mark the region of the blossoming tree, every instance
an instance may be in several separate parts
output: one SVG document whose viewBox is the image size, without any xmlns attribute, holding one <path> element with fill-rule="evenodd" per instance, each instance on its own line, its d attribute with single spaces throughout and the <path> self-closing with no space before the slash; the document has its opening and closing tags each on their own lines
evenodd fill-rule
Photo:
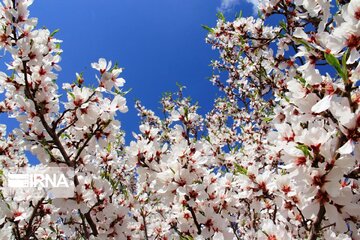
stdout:
<svg viewBox="0 0 360 240">
<path fill-rule="evenodd" d="M 6 181 L 4 173 L 17 171 L 29 165 L 24 151 L 31 151 L 40 161 L 39 166 L 64 166 L 74 169 L 74 197 L 52 199 L 45 194 L 35 199 L 30 189 L 15 192 L 6 188 L 1 189 L 0 239 L 253 239 L 360 239 L 359 177 L 360 151 L 358 143 L 360 122 L 359 113 L 360 92 L 357 81 L 360 77 L 359 53 L 360 45 L 360 0 L 332 2 L 324 0 L 284 0 L 260 1 L 261 16 L 257 19 L 240 17 L 228 22 L 221 13 L 215 28 L 204 27 L 209 31 L 207 42 L 220 52 L 220 58 L 211 63 L 216 73 L 210 80 L 223 92 L 222 97 L 215 100 L 213 110 L 204 116 L 197 113 L 198 106 L 185 97 L 181 86 L 178 93 L 165 95 L 161 100 L 164 117 L 159 117 L 140 103 L 136 103 L 141 121 L 138 134 L 134 134 L 135 140 L 125 147 L 117 112 L 127 112 L 126 100 L 122 88 L 125 82 L 120 76 L 122 69 L 103 59 L 91 65 L 98 73 L 96 87 L 88 87 L 82 76 L 78 74 L 76 83 L 64 84 L 60 91 L 56 81 L 61 55 L 60 41 L 48 29 L 36 29 L 36 19 L 28 17 L 31 0 L 4 0 L 0 10 L 0 46 L 13 57 L 7 65 L 9 73 L 0 73 L 0 89 L 5 97 L 0 105 L 1 111 L 18 120 L 19 127 L 6 136 L 5 125 L 1 126 L 0 153 L 3 185 Z M 269 25 L 267 20 L 276 17 L 281 20 L 278 27 Z M 60 92 L 65 92 L 67 98 L 62 99 Z"/>
</svg>

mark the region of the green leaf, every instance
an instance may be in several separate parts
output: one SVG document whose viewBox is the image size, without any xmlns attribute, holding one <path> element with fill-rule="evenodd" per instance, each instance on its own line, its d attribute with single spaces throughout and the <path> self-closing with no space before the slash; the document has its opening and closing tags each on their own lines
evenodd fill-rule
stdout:
<svg viewBox="0 0 360 240">
<path fill-rule="evenodd" d="M 235 153 L 239 151 L 240 147 L 240 145 L 236 145 L 233 149 L 233 153 Z"/>
<path fill-rule="evenodd" d="M 269 117 L 265 117 L 263 120 L 267 123 L 271 122 L 273 119 Z"/>
<path fill-rule="evenodd" d="M 282 29 L 286 30 L 287 29 L 287 25 L 284 21 L 280 21 L 279 24 Z"/>
<path fill-rule="evenodd" d="M 237 13 L 235 17 L 237 18 L 235 19 L 242 18 L 243 14 L 242 10 L 238 13 Z"/>
<path fill-rule="evenodd" d="M 132 88 L 130 88 L 126 91 L 120 93 L 122 94 L 119 95 L 124 96 L 128 94 L 128 93 L 132 91 Z"/>
<path fill-rule="evenodd" d="M 341 67 L 339 62 L 337 58 L 333 55 L 330 52 L 329 54 L 327 53 L 324 54 L 326 60 L 329 64 L 337 69 Z"/>
<path fill-rule="evenodd" d="M 346 63 L 349 53 L 349 49 L 347 49 L 342 58 L 342 70 L 344 74 L 345 79 L 344 77 L 344 80 L 346 84 L 348 80 L 347 64 Z"/>
<path fill-rule="evenodd" d="M 339 131 L 336 132 L 336 137 L 339 137 L 343 134 Z"/>
<path fill-rule="evenodd" d="M 187 117 L 189 112 L 189 109 L 186 107 L 184 107 L 184 116 Z"/>
<path fill-rule="evenodd" d="M 331 54 L 324 53 L 325 58 L 328 63 L 335 68 L 336 72 L 337 71 L 339 75 L 340 76 L 345 80 L 346 78 L 342 68 L 339 61 L 335 56 L 330 53 Z"/>
<path fill-rule="evenodd" d="M 202 25 L 202 29 L 203 28 L 208 31 L 208 32 L 213 33 L 215 32 L 213 28 L 211 28 L 206 25 Z"/>
<path fill-rule="evenodd" d="M 116 61 L 114 65 L 110 70 L 110 72 L 114 70 L 120 69 L 119 68 L 119 66 L 117 62 Z"/>
<path fill-rule="evenodd" d="M 55 228 L 54 227 L 50 225 L 49 227 L 52 232 L 56 232 Z"/>
<path fill-rule="evenodd" d="M 111 142 L 109 142 L 107 148 L 106 149 L 109 154 L 111 152 L 111 148 L 112 146 Z"/>
<path fill-rule="evenodd" d="M 55 29 L 50 35 L 50 37 L 54 37 L 55 34 L 61 30 L 59 29 Z"/>
<path fill-rule="evenodd" d="M 346 64 L 347 58 L 349 51 L 349 49 L 348 48 L 344 54 L 343 53 L 342 61 L 342 65 L 344 69 L 344 65 L 346 69 Z"/>
<path fill-rule="evenodd" d="M 188 235 L 185 236 L 181 235 L 180 236 L 180 240 L 193 240 L 193 237 Z"/>
<path fill-rule="evenodd" d="M 241 226 L 245 226 L 247 223 L 247 222 L 244 218 L 241 222 Z"/>
<path fill-rule="evenodd" d="M 126 199 L 127 198 L 128 198 L 129 195 L 127 189 L 123 187 L 122 189 L 121 187 L 121 191 L 123 195 L 124 194 Z"/>
<path fill-rule="evenodd" d="M 296 146 L 296 148 L 302 151 L 305 156 L 310 156 L 310 148 L 307 146 L 303 144 L 298 144 L 300 145 Z"/>
<path fill-rule="evenodd" d="M 210 141 L 210 137 L 208 136 L 203 136 L 203 139 L 209 142 L 210 144 L 211 142 Z"/>
<path fill-rule="evenodd" d="M 308 43 L 309 42 L 304 41 L 306 40 L 300 39 L 296 39 L 294 40 L 298 43 L 296 44 L 300 44 L 304 45 L 307 50 L 307 51 L 311 51 L 312 48 L 311 47 Z"/>
<path fill-rule="evenodd" d="M 223 21 L 223 22 L 227 21 L 225 19 L 225 17 L 222 12 L 219 12 L 215 15 L 219 18 L 218 19 Z"/>
<path fill-rule="evenodd" d="M 236 163 L 233 165 L 235 165 L 235 169 L 234 174 L 237 175 L 238 173 L 243 175 L 247 175 L 247 169 Z"/>
<path fill-rule="evenodd" d="M 69 95 L 74 99 L 75 99 L 75 95 L 71 92 L 68 92 Z"/>
<path fill-rule="evenodd" d="M 300 77 L 298 78 L 297 78 L 300 83 L 304 86 L 306 86 L 306 80 L 304 78 Z"/>
<path fill-rule="evenodd" d="M 65 133 L 63 133 L 62 135 L 61 133 L 61 138 L 66 138 L 71 139 L 71 136 L 69 134 Z"/>
</svg>

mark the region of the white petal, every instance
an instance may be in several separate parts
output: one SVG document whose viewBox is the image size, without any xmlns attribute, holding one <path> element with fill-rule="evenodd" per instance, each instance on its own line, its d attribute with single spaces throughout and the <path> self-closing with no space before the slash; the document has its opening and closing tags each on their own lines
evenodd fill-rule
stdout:
<svg viewBox="0 0 360 240">
<path fill-rule="evenodd" d="M 355 163 L 355 157 L 353 156 L 348 155 L 346 156 L 341 156 L 341 157 L 337 159 L 335 164 L 338 166 L 345 172 L 351 168 L 354 167 Z"/>
<path fill-rule="evenodd" d="M 287 83 L 288 88 L 292 93 L 295 98 L 299 98 L 303 99 L 306 94 L 305 90 L 301 84 L 297 81 L 296 80 L 292 80 Z"/>
<path fill-rule="evenodd" d="M 338 153 L 339 151 L 339 153 L 344 155 L 346 154 L 350 154 L 354 151 L 355 145 L 354 147 L 354 143 L 351 139 L 347 141 L 342 147 L 337 150 Z"/>
<path fill-rule="evenodd" d="M 334 220 L 336 224 L 336 225 L 335 229 L 341 232 L 345 232 L 347 230 L 347 226 L 345 222 L 339 214 L 338 210 L 337 209 L 334 205 L 326 203 L 325 202 L 326 215 L 327 215 L 330 220 L 331 218 L 331 222 L 332 224 Z"/>
<path fill-rule="evenodd" d="M 296 28 L 293 34 L 293 36 L 297 38 L 301 38 L 306 40 L 308 39 L 308 35 L 306 34 L 302 28 Z"/>
<path fill-rule="evenodd" d="M 350 55 L 346 63 L 348 64 L 352 64 L 360 58 L 360 54 L 359 53 L 356 49 L 357 48 L 353 48 L 350 53 Z"/>
<path fill-rule="evenodd" d="M 336 219 L 336 218 L 338 215 L 339 214 L 336 208 L 336 207 L 331 204 L 327 203 L 325 203 L 326 214 L 328 218 L 333 220 Z"/>
<path fill-rule="evenodd" d="M 319 84 L 322 82 L 322 77 L 317 69 L 315 69 L 313 64 L 309 64 L 311 63 L 309 62 L 303 66 L 307 65 L 307 68 L 303 69 L 303 77 L 305 78 L 306 82 L 310 84 L 310 85 Z"/>
<path fill-rule="evenodd" d="M 213 239 L 222 240 L 224 240 L 224 237 L 222 233 L 221 232 L 217 232 L 213 235 Z"/>
<path fill-rule="evenodd" d="M 319 113 L 324 111 L 330 108 L 332 95 L 328 95 L 326 96 L 315 104 L 311 109 L 312 112 Z"/>
<path fill-rule="evenodd" d="M 316 214 L 319 210 L 319 206 L 320 208 L 319 204 L 310 203 L 309 201 L 309 204 L 305 205 L 303 209 L 302 208 L 302 212 L 306 219 L 307 218 L 315 218 L 316 216 Z"/>
<path fill-rule="evenodd" d="M 326 47 L 330 49 L 331 51 L 331 53 L 336 54 L 340 52 L 343 48 L 344 46 L 343 44 L 339 39 L 332 36 L 329 36 L 328 39 L 328 43 L 327 41 Z"/>
<path fill-rule="evenodd" d="M 109 61 L 107 66 L 107 68 L 105 63 L 106 71 L 109 71 L 110 70 L 112 65 L 112 61 Z M 106 61 L 105 62 L 106 64 Z"/>
<path fill-rule="evenodd" d="M 98 70 L 99 68 L 99 64 L 97 63 L 91 63 L 91 67 L 94 69 Z"/>
<path fill-rule="evenodd" d="M 341 185 L 340 184 L 340 179 L 343 174 L 343 173 L 339 167 L 334 167 L 326 177 L 327 181 L 324 185 L 324 188 L 328 194 L 332 197 L 338 197 L 340 194 Z"/>
<path fill-rule="evenodd" d="M 101 69 L 105 70 L 106 68 L 107 63 L 105 59 L 104 58 L 100 58 L 99 61 L 99 65 L 100 69 Z"/>
<path fill-rule="evenodd" d="M 117 78 L 115 84 L 117 87 L 121 87 L 124 86 L 125 80 L 122 78 Z"/>
</svg>

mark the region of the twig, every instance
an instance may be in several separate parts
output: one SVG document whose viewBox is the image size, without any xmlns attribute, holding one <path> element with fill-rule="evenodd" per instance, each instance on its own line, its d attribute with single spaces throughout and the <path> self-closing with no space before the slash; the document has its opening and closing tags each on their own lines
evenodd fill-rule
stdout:
<svg viewBox="0 0 360 240">
<path fill-rule="evenodd" d="M 144 234 L 145 240 L 148 240 L 148 235 L 147 226 L 146 219 L 144 211 L 144 209 L 142 209 L 141 214 L 143 222 L 144 228 Z"/>
<path fill-rule="evenodd" d="M 187 208 L 190 212 L 194 221 L 196 227 L 198 231 L 196 232 L 199 234 L 201 234 L 202 230 L 201 231 L 201 226 L 198 221 L 195 213 L 192 207 L 187 204 L 187 206 L 186 204 Z"/>
<path fill-rule="evenodd" d="M 30 239 L 30 238 L 33 233 L 32 224 L 37 214 L 37 212 L 39 208 L 43 202 L 45 198 L 44 197 L 40 199 L 36 205 L 35 205 L 29 220 L 27 229 L 26 230 L 26 234 L 24 239 Z"/>
<path fill-rule="evenodd" d="M 83 228 L 84 234 L 86 239 L 89 239 L 90 236 L 88 231 L 87 228 L 84 215 L 79 209 L 78 211 L 80 216 L 82 220 L 82 223 L 81 224 Z"/>
<path fill-rule="evenodd" d="M 316 240 L 319 235 L 319 233 L 321 229 L 321 223 L 326 212 L 326 210 L 323 204 L 321 204 L 318 212 L 317 217 L 311 229 L 311 233 L 309 239 L 310 240 Z"/>
<path fill-rule="evenodd" d="M 90 211 L 86 213 L 85 212 L 85 217 L 90 226 L 93 235 L 96 236 L 98 235 L 98 231 L 96 225 L 92 219 L 90 215 Z"/>
</svg>

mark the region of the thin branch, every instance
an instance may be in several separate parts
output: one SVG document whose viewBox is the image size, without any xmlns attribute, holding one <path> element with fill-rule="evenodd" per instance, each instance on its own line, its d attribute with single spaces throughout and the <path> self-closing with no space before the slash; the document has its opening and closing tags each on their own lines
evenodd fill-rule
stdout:
<svg viewBox="0 0 360 240">
<path fill-rule="evenodd" d="M 187 204 L 187 206 L 186 204 L 187 208 L 190 212 L 194 221 L 195 225 L 197 229 L 197 233 L 200 234 L 201 234 L 202 230 L 201 231 L 201 226 L 198 221 L 195 213 L 193 209 L 190 205 Z"/>
<path fill-rule="evenodd" d="M 143 209 L 142 208 L 142 212 L 141 214 L 144 227 L 144 234 L 145 240 L 148 240 L 148 235 L 147 226 L 145 214 Z"/>
<path fill-rule="evenodd" d="M 310 230 L 307 224 L 306 218 L 304 216 L 302 212 L 297 205 L 296 207 L 301 216 L 302 220 L 303 227 L 308 231 Z"/>
<path fill-rule="evenodd" d="M 92 233 L 95 237 L 96 236 L 98 235 L 98 231 L 96 225 L 92 219 L 90 214 L 90 210 L 89 212 L 85 213 L 85 217 L 87 221 L 88 222 L 90 227 L 92 231 Z"/>
<path fill-rule="evenodd" d="M 108 125 L 111 122 L 110 121 L 106 122 L 106 123 L 102 125 L 103 124 L 98 124 L 98 126 L 96 128 L 86 140 L 83 144 L 79 149 L 77 152 L 76 156 L 74 158 L 74 163 L 76 163 L 76 162 L 80 156 L 82 152 L 88 144 L 92 138 L 96 133 L 96 132 L 100 130 L 104 130 Z"/>
<path fill-rule="evenodd" d="M 26 61 L 23 61 L 24 74 L 25 86 L 25 94 L 34 104 L 37 115 L 39 117 L 42 124 L 47 132 L 53 140 L 55 145 L 57 146 L 60 152 L 68 166 L 71 166 L 71 162 L 69 157 L 62 144 L 58 136 L 57 135 L 48 124 L 45 118 L 41 108 L 39 106 L 37 102 L 34 98 L 30 93 L 30 89 L 27 74 L 27 66 Z"/>
<path fill-rule="evenodd" d="M 323 230 L 329 227 L 337 225 L 334 223 L 330 224 L 329 224 L 323 227 L 322 226 L 320 230 Z"/>
<path fill-rule="evenodd" d="M 32 224 L 34 220 L 34 219 L 37 215 L 37 212 L 39 208 L 43 202 L 45 198 L 44 197 L 40 199 L 36 205 L 35 205 L 29 220 L 28 226 L 26 230 L 25 240 L 26 239 L 30 239 L 30 238 L 33 233 Z"/>
<path fill-rule="evenodd" d="M 321 203 L 319 210 L 317 214 L 317 217 L 311 229 L 311 233 L 309 239 L 310 240 L 315 240 L 319 237 L 319 233 L 321 229 L 321 223 L 323 219 L 326 212 L 325 206 L 322 204 Z"/>
<path fill-rule="evenodd" d="M 86 239 L 89 239 L 90 235 L 87 229 L 87 228 L 84 215 L 79 209 L 78 211 L 80 216 L 82 220 L 82 223 L 81 224 L 83 228 L 84 234 Z"/>
</svg>

